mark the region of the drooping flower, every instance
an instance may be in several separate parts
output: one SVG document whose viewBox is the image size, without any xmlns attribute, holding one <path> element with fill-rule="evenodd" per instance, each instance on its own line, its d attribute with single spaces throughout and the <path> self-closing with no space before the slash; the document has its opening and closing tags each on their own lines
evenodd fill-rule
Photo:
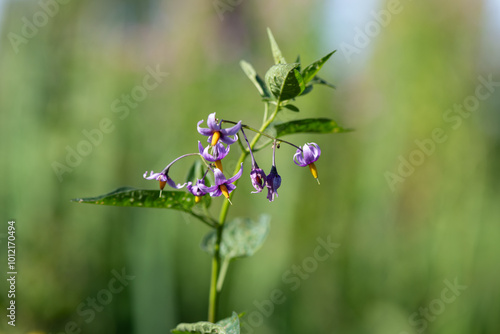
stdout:
<svg viewBox="0 0 500 334">
<path fill-rule="evenodd" d="M 189 153 L 179 157 L 175 159 L 170 163 L 159 173 L 154 173 L 152 170 L 149 177 L 147 175 L 147 170 L 142 177 L 149 180 L 156 180 L 160 182 L 160 197 L 164 188 L 166 184 L 176 189 L 183 188 L 187 183 L 181 184 L 176 184 L 168 175 L 169 170 L 172 165 L 181 159 L 191 156 L 199 156 L 199 153 Z"/>
<path fill-rule="evenodd" d="M 198 185 L 200 188 L 207 193 L 210 193 L 210 196 L 214 197 L 218 197 L 224 195 L 229 201 L 229 194 L 237 187 L 232 183 L 241 177 L 243 170 L 243 164 L 242 162 L 239 172 L 232 177 L 228 179 L 226 179 L 223 173 L 216 167 L 214 171 L 215 185 L 208 187 L 203 184 Z"/>
<path fill-rule="evenodd" d="M 199 133 L 205 136 L 208 136 L 207 142 L 211 143 L 214 147 L 219 140 L 229 145 L 237 141 L 237 133 L 241 128 L 241 121 L 232 127 L 225 129 L 221 129 L 221 125 L 217 123 L 214 112 L 208 116 L 207 122 L 208 128 L 201 128 L 200 125 L 204 121 L 202 120 L 197 123 L 197 128 Z M 233 138 L 229 137 L 233 135 Z"/>
<path fill-rule="evenodd" d="M 295 164 L 302 167 L 309 166 L 312 176 L 317 180 L 319 185 L 317 169 L 314 162 L 318 160 L 321 154 L 321 150 L 316 143 L 306 143 L 302 148 L 298 148 L 293 158 Z"/>
<path fill-rule="evenodd" d="M 187 183 L 181 184 L 176 184 L 168 175 L 168 169 L 158 173 L 153 173 L 153 171 L 150 172 L 150 176 L 147 176 L 147 170 L 144 174 L 143 177 L 148 180 L 155 180 L 159 181 L 160 185 L 160 196 L 161 198 L 161 193 L 165 186 L 167 184 L 173 188 L 178 189 L 179 189 L 183 188 L 186 184 Z"/>
<path fill-rule="evenodd" d="M 222 171 L 223 171 L 222 164 L 221 160 L 228 154 L 230 150 L 230 146 L 224 147 L 223 143 L 218 143 L 214 146 L 209 145 L 205 148 L 204 149 L 200 141 L 198 141 L 198 146 L 200 154 L 205 160 L 215 163 L 216 167 Z M 211 148 L 212 154 L 209 153 L 209 152 Z"/>
<path fill-rule="evenodd" d="M 273 165 L 269 174 L 266 179 L 266 185 L 268 189 L 268 193 L 267 197 L 270 202 L 274 201 L 275 197 L 278 197 L 277 189 L 280 187 L 281 183 L 281 178 L 277 171 L 276 167 Z"/>
<path fill-rule="evenodd" d="M 257 167 L 259 166 L 254 166 L 251 171 L 250 174 L 252 184 L 256 191 L 251 192 L 254 193 L 260 193 L 266 185 L 266 179 L 267 177 L 264 171 L 260 168 Z"/>
<path fill-rule="evenodd" d="M 273 144 L 273 154 L 272 165 L 271 170 L 269 174 L 266 178 L 266 185 L 268 189 L 268 193 L 267 197 L 270 202 L 274 201 L 275 197 L 278 197 L 277 189 L 280 187 L 281 183 L 281 178 L 278 173 L 276 168 L 275 159 L 275 153 L 277 144 L 276 141 Z"/>
<path fill-rule="evenodd" d="M 201 186 L 205 186 L 205 182 L 204 179 L 198 179 L 194 185 L 190 180 L 187 184 L 187 185 L 186 189 L 195 196 L 195 200 L 197 204 L 200 202 L 202 196 L 203 196 L 208 193 L 204 191 Z"/>
</svg>

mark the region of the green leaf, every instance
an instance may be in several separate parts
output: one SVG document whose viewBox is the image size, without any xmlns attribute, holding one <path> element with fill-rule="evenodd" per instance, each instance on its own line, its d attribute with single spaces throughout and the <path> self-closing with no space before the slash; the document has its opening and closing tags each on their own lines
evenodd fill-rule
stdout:
<svg viewBox="0 0 500 334">
<path fill-rule="evenodd" d="M 266 215 L 262 215 L 258 221 L 256 222 L 248 218 L 237 218 L 229 222 L 224 228 L 221 245 L 220 246 L 220 256 L 225 259 L 231 259 L 251 256 L 261 247 L 267 236 L 270 228 L 270 216 Z M 208 253 L 213 254 L 214 245 L 216 240 L 216 231 L 209 231 L 202 241 L 201 248 Z"/>
<path fill-rule="evenodd" d="M 304 90 L 301 94 L 301 96 L 303 96 L 309 93 L 313 90 L 313 85 L 309 84 L 311 85 L 307 85 Z"/>
<path fill-rule="evenodd" d="M 318 118 L 314 119 L 304 119 L 292 121 L 284 123 L 275 124 L 274 127 L 276 132 L 276 136 L 280 137 L 291 134 L 302 133 L 320 133 L 324 134 L 331 133 L 340 133 L 352 131 L 351 129 L 345 129 L 341 127 L 334 121 L 330 119 L 324 118 Z"/>
<path fill-rule="evenodd" d="M 257 74 L 255 70 L 251 64 L 241 59 L 240 64 L 240 65 L 244 72 L 247 76 L 250 79 L 257 89 L 262 97 L 270 97 L 270 94 L 267 88 L 263 79 Z"/>
<path fill-rule="evenodd" d="M 267 28 L 268 36 L 270 41 L 272 53 L 274 58 L 275 64 L 286 64 L 286 61 L 281 52 L 278 45 L 275 40 L 270 28 Z"/>
<path fill-rule="evenodd" d="M 284 105 L 283 107 L 295 112 L 299 112 L 300 111 L 299 108 L 298 109 L 295 105 L 289 104 Z"/>
<path fill-rule="evenodd" d="M 297 68 L 298 71 L 301 72 L 301 64 L 300 55 L 297 55 L 297 57 L 295 61 L 295 63 L 298 63 L 299 65 Z"/>
<path fill-rule="evenodd" d="M 160 190 L 150 190 L 138 189 L 130 187 L 121 187 L 107 194 L 95 197 L 71 199 L 75 202 L 103 205 L 130 207 L 153 208 L 160 208 L 177 210 L 189 213 L 207 224 L 214 227 L 217 223 L 210 218 L 206 216 L 195 213 L 193 210 L 196 204 L 194 196 L 188 192 L 176 191 L 163 191 L 160 198 Z M 209 207 L 211 202 L 210 196 L 202 196 L 202 201 L 204 206 Z"/>
<path fill-rule="evenodd" d="M 217 325 L 223 327 L 226 332 L 226 334 L 239 334 L 240 332 L 240 328 L 239 317 L 237 313 L 233 312 L 231 317 L 222 320 L 218 322 L 217 321 Z"/>
<path fill-rule="evenodd" d="M 302 75 L 305 83 L 307 83 L 314 78 L 314 77 L 318 72 L 324 64 L 331 56 L 332 54 L 336 52 L 336 50 L 309 65 L 302 71 Z"/>
<path fill-rule="evenodd" d="M 300 72 L 296 68 L 300 65 L 297 63 L 293 63 L 291 64 L 281 64 L 273 65 L 268 71 L 265 76 L 265 79 L 268 86 L 273 95 L 280 101 L 288 100 L 300 95 L 305 88 L 304 81 Z"/>
<path fill-rule="evenodd" d="M 195 323 L 182 323 L 178 324 L 176 328 L 171 330 L 172 333 L 177 334 L 191 333 L 206 334 L 228 334 L 223 327 L 217 324 L 215 324 L 208 322 L 202 321 Z"/>
<path fill-rule="evenodd" d="M 202 334 L 240 334 L 240 328 L 239 317 L 237 313 L 233 312 L 231 317 L 224 319 L 220 321 L 215 324 L 209 322 L 203 321 L 195 323 L 182 323 L 178 325 L 175 329 L 171 330 L 172 333 L 177 334 L 195 333 Z"/>
<path fill-rule="evenodd" d="M 334 89 L 336 89 L 336 86 L 332 84 L 329 83 L 321 78 L 317 76 L 315 76 L 309 83 L 310 85 L 317 84 L 325 85 Z"/>
</svg>

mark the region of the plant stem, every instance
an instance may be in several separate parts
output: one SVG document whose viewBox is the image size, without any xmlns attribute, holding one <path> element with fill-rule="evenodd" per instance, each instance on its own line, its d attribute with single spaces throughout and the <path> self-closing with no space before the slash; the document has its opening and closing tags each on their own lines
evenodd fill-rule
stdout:
<svg viewBox="0 0 500 334">
<path fill-rule="evenodd" d="M 209 299 L 208 321 L 214 323 L 218 320 L 217 315 L 220 290 L 222 290 L 222 284 L 218 284 L 221 265 L 220 248 L 224 226 L 227 216 L 230 204 L 230 201 L 224 201 L 221 207 L 219 218 L 219 223 L 216 227 L 216 241 L 214 247 L 214 251 L 212 259 L 212 266 Z M 280 103 L 278 102 L 275 109 L 269 119 L 265 120 L 250 144 L 250 149 L 253 149 L 264 132 L 274 120 L 279 110 Z M 241 154 L 234 171 L 233 175 L 239 171 L 240 166 L 249 154 L 245 149 Z M 265 103 L 265 113 L 267 117 L 268 102 Z M 234 191 L 229 195 L 231 200 L 234 192 Z M 233 183 L 236 185 L 239 180 L 237 180 Z M 225 269 L 227 271 L 227 265 Z"/>
</svg>

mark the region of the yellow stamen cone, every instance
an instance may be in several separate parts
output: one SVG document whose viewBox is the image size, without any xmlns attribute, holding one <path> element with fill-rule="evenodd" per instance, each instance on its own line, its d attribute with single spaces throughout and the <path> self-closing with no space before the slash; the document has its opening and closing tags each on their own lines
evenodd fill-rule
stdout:
<svg viewBox="0 0 500 334">
<path fill-rule="evenodd" d="M 312 163 L 308 165 L 310 169 L 311 173 L 316 180 L 317 180 L 318 184 L 320 184 L 318 177 L 318 174 L 317 169 L 314 163 Z"/>
<path fill-rule="evenodd" d="M 232 202 L 230 201 L 228 189 L 227 189 L 226 185 L 223 184 L 219 186 L 220 189 L 222 193 L 231 204 L 232 206 Z"/>
<path fill-rule="evenodd" d="M 163 196 L 162 195 L 162 192 L 167 182 L 165 181 L 159 181 L 160 185 L 160 192 L 159 197 Z"/>
<path fill-rule="evenodd" d="M 201 200 L 201 196 L 195 196 L 195 203 L 199 203 Z"/>
<path fill-rule="evenodd" d="M 217 160 L 216 162 L 215 160 L 215 166 L 222 172 L 223 172 L 223 168 L 221 160 Z"/>
<path fill-rule="evenodd" d="M 213 133 L 212 137 L 211 146 L 215 146 L 220 138 L 221 135 L 219 131 L 217 131 Z"/>
</svg>

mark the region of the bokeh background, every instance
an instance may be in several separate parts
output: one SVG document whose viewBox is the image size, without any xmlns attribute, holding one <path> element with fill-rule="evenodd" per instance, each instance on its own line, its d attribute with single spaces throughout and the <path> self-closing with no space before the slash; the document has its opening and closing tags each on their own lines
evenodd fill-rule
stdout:
<svg viewBox="0 0 500 334">
<path fill-rule="evenodd" d="M 6 275 L 7 220 L 17 221 L 17 327 L 8 326 L 5 314 L 8 300 L 6 279 L 2 283 L 0 333 L 166 333 L 178 323 L 206 320 L 211 258 L 198 248 L 207 227 L 181 213 L 154 209 L 104 207 L 71 203 L 71 198 L 103 194 L 123 185 L 156 190 L 156 183 L 142 179 L 144 170 L 159 170 L 175 157 L 197 149 L 196 123 L 214 111 L 218 116 L 257 125 L 262 117 L 262 102 L 238 64 L 242 58 L 252 63 L 261 75 L 273 64 L 265 27 L 270 27 L 288 61 L 300 54 L 305 65 L 335 49 L 339 50 L 323 68 L 321 76 L 337 85 L 336 90 L 321 86 L 296 103 L 303 117 L 328 117 L 355 131 L 347 134 L 290 136 L 298 145 L 315 140 L 324 152 L 317 164 L 322 185 L 318 186 L 307 170 L 295 166 L 290 159 L 295 150 L 282 145 L 276 160 L 283 180 L 278 200 L 269 204 L 264 194 L 250 195 L 250 181 L 242 181 L 229 217 L 246 216 L 256 219 L 264 212 L 272 216 L 271 232 L 264 246 L 254 257 L 236 261 L 231 265 L 222 297 L 221 315 L 229 316 L 232 311 L 247 312 L 247 333 L 434 333 L 447 334 L 498 333 L 500 329 L 500 209 L 500 113 L 500 8 L 498 0 L 395 1 L 232 1 L 226 0 L 204 1 L 66 1 L 1 1 L 0 88 L 1 271 Z M 142 83 L 150 68 L 167 73 L 142 101 L 126 106 L 120 99 Z M 87 139 L 83 132 L 99 129 L 104 119 L 106 130 L 87 155 L 67 166 L 68 152 Z M 91 299 L 104 298 L 115 271 L 136 277 L 92 312 Z M 310 267 L 319 238 L 341 244 L 326 260 Z M 271 310 L 258 308 L 278 288 L 286 299 Z M 269 150 L 257 154 L 260 166 L 268 171 L 272 157 Z M 170 176 L 183 179 L 190 162 L 176 164 Z M 299 285 L 294 291 L 282 276 L 298 278 Z M 290 270 L 305 264 L 310 272 L 290 274 Z M 430 142 L 436 129 L 442 129 L 439 142 Z M 54 169 L 59 163 L 69 167 L 58 175 Z M 472 111 L 453 112 L 466 102 Z M 427 142 L 427 153 L 423 153 L 417 142 Z M 297 116 L 284 112 L 281 121 Z M 219 207 L 222 199 L 215 199 L 212 206 Z"/>
</svg>

